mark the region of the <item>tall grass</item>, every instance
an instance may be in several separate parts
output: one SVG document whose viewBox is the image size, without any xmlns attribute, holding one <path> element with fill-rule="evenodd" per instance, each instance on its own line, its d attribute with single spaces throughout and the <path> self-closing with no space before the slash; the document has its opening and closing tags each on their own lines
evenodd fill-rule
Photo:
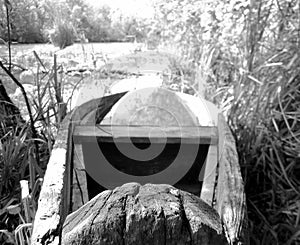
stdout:
<svg viewBox="0 0 300 245">
<path fill-rule="evenodd" d="M 19 193 L 21 192 L 20 187 L 20 180 L 28 178 L 29 172 L 28 156 L 30 147 L 30 144 L 32 148 L 32 142 L 27 138 L 30 134 L 30 130 L 27 124 L 20 128 L 12 129 L 0 139 L 1 144 L 0 151 L 0 197 L 1 195 L 0 220 L 3 222 L 0 228 L 0 240 L 1 244 L 5 244 L 8 242 L 15 244 L 14 231 L 21 224 L 25 224 L 27 221 L 25 213 L 25 207 L 22 207 Z M 33 175 L 31 179 L 36 179 Z"/>
<path fill-rule="evenodd" d="M 174 68 L 181 71 L 186 79 L 192 79 L 191 84 L 196 94 L 204 95 L 207 99 L 219 105 L 226 117 L 228 123 L 236 140 L 237 149 L 243 177 L 245 184 L 249 223 L 249 231 L 251 244 L 300 244 L 300 151 L 300 56 L 295 52 L 297 44 L 294 44 L 285 49 L 279 49 L 275 46 L 263 55 L 267 56 L 262 58 L 261 49 L 257 49 L 253 60 L 252 69 L 243 68 L 243 64 L 249 65 L 247 55 L 236 57 L 231 57 L 225 54 L 220 57 L 220 51 L 213 45 L 199 51 L 198 61 L 189 63 L 194 57 L 186 56 L 187 65 L 179 67 L 174 61 Z M 201 87 L 196 85 L 202 83 Z"/>
<path fill-rule="evenodd" d="M 57 63 L 56 57 L 54 55 L 53 66 L 48 70 L 36 52 L 35 54 L 37 63 L 35 75 L 32 78 L 35 88 L 31 95 L 27 94 L 31 108 L 32 118 L 29 122 L 23 122 L 15 128 L 2 130 L 3 132 L 7 132 L 0 140 L 0 240 L 0 244 L 30 244 L 30 239 L 33 219 L 37 206 L 39 191 L 51 150 L 59 124 L 66 114 L 66 104 L 63 99 L 63 78 L 59 75 L 61 67 Z M 33 137 L 32 130 L 33 125 L 38 133 L 37 137 Z M 35 149 L 34 144 L 38 144 L 38 153 Z M 36 161 L 38 155 L 40 160 Z"/>
<path fill-rule="evenodd" d="M 255 68 L 251 73 L 238 73 L 239 80 L 231 80 L 228 86 L 222 88 L 216 97 L 227 116 L 228 121 L 236 140 L 240 163 L 242 167 L 248 206 L 249 226 L 251 238 L 251 244 L 300 244 L 299 222 L 300 218 L 299 206 L 300 194 L 300 174 L 299 169 L 300 157 L 299 153 L 300 147 L 300 72 L 298 68 L 300 64 L 300 60 L 293 52 L 283 51 L 274 56 L 263 65 Z"/>
<path fill-rule="evenodd" d="M 249 1 L 243 16 L 239 14 L 243 12 L 243 8 L 237 6 L 235 11 L 231 13 L 232 21 L 228 15 L 220 17 L 216 26 L 216 33 L 210 33 L 212 38 L 207 42 L 199 40 L 194 41 L 194 34 L 179 37 L 186 38 L 188 42 L 176 42 L 169 39 L 168 42 L 182 48 L 181 53 L 186 54 L 186 60 L 191 62 L 190 67 L 194 67 L 195 79 L 204 84 L 206 98 L 219 105 L 222 109 L 235 138 L 244 181 L 247 201 L 251 244 L 300 244 L 300 132 L 300 62 L 299 49 L 300 45 L 299 32 L 299 1 L 282 1 Z M 179 22 L 188 29 L 197 28 L 199 21 L 190 22 L 178 15 Z M 203 35 L 199 27 L 196 37 Z M 177 10 L 181 10 L 184 6 L 179 5 Z M 202 13 L 198 10 L 190 13 Z M 223 30 L 220 26 L 224 26 L 228 28 Z"/>
</svg>

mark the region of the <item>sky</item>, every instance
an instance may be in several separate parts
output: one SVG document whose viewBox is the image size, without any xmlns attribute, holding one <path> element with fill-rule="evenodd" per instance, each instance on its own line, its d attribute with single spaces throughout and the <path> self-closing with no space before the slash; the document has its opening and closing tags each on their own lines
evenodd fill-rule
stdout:
<svg viewBox="0 0 300 245">
<path fill-rule="evenodd" d="M 152 16 L 153 14 L 153 10 L 151 6 L 151 1 L 149 0 L 86 0 L 89 4 L 96 7 L 100 7 L 104 5 L 108 5 L 109 6 L 113 9 L 117 10 L 126 15 L 131 16 L 131 15 L 148 18 Z"/>
</svg>

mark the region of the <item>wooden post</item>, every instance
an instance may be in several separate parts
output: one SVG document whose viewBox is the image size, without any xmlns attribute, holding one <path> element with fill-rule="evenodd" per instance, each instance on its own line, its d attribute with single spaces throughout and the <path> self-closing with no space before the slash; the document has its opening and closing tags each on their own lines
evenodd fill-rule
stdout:
<svg viewBox="0 0 300 245">
<path fill-rule="evenodd" d="M 62 245 L 97 244 L 155 244 L 200 244 L 204 245 L 211 244 L 227 244 L 226 238 L 222 233 L 222 228 L 221 221 L 216 211 L 196 196 L 186 192 L 177 189 L 169 185 L 161 185 L 147 184 L 142 186 L 136 183 L 129 183 L 120 187 L 102 192 L 79 209 L 68 216 L 63 226 L 62 241 Z"/>
</svg>

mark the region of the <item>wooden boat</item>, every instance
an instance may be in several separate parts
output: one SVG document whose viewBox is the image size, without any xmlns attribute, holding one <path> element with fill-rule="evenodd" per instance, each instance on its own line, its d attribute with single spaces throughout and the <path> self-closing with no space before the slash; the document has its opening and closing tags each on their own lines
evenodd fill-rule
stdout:
<svg viewBox="0 0 300 245">
<path fill-rule="evenodd" d="M 163 83 L 156 80 L 155 85 L 151 87 L 147 82 L 136 79 L 139 77 L 155 79 L 153 73 L 158 79 L 168 66 L 156 66 L 157 61 L 161 61 L 167 56 L 151 52 L 144 55 L 138 54 L 127 57 L 127 60 L 134 60 L 134 64 L 139 63 L 138 57 L 150 57 L 156 69 L 136 68 L 130 68 L 125 71 L 135 77 L 123 80 L 111 86 L 113 93 L 104 95 L 99 98 L 93 98 L 77 106 L 62 122 L 48 165 L 40 195 L 38 207 L 34 223 L 32 238 L 32 244 L 61 244 L 62 225 L 68 214 L 78 209 L 96 195 L 106 189 L 112 189 L 125 183 L 131 182 L 161 184 L 168 184 L 198 196 L 217 211 L 220 216 L 227 239 L 230 244 L 247 244 L 246 233 L 246 210 L 244 189 L 234 139 L 224 117 L 217 107 L 204 99 L 165 88 Z M 118 63 L 109 65 L 111 69 L 120 70 L 127 66 Z M 135 81 L 129 85 L 128 80 Z"/>
</svg>

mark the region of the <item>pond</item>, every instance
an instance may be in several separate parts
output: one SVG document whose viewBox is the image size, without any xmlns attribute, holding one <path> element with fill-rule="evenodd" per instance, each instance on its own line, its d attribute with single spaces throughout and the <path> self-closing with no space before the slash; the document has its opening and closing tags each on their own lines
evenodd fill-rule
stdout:
<svg viewBox="0 0 300 245">
<path fill-rule="evenodd" d="M 72 71 L 97 69 L 113 58 L 126 54 L 132 53 L 143 44 L 127 43 L 77 43 L 62 50 L 50 44 L 13 44 L 11 47 L 13 68 L 12 72 L 19 80 L 19 76 L 23 69 L 37 74 L 38 68 L 40 72 L 43 65 L 48 70 L 52 69 L 54 62 L 54 54 L 57 58 L 57 67 L 62 66 L 65 72 L 72 72 Z M 9 93 L 15 92 L 16 86 L 8 81 L 7 77 L 4 71 L 0 70 L 0 79 L 4 82 Z M 0 61 L 7 64 L 8 62 L 8 47 L 2 44 L 0 47 Z M 39 58 L 42 62 L 42 65 L 38 60 Z M 34 53 L 35 50 L 36 56 Z"/>
<path fill-rule="evenodd" d="M 12 72 L 17 79 L 24 85 L 26 91 L 30 97 L 36 97 L 37 84 L 39 83 L 42 89 L 50 84 L 52 88 L 53 78 L 54 54 L 57 58 L 57 66 L 58 80 L 62 83 L 63 89 L 62 93 L 65 101 L 73 102 L 68 98 L 73 94 L 73 90 L 76 84 L 81 81 L 85 83 L 99 80 L 99 68 L 112 59 L 116 57 L 132 53 L 143 44 L 129 43 L 77 43 L 62 50 L 50 44 L 13 44 L 11 47 L 13 68 Z M 0 69 L 0 77 L 8 93 L 16 105 L 26 114 L 25 102 L 20 90 L 14 82 Z M 4 45 L 0 45 L 0 60 L 7 65 L 8 59 L 8 47 Z M 43 65 L 48 75 L 44 77 Z M 49 98 L 46 95 L 45 99 Z M 40 58 L 41 62 L 37 60 Z"/>
<path fill-rule="evenodd" d="M 83 52 L 92 53 L 103 53 L 107 55 L 112 58 L 120 55 L 125 54 L 137 48 L 137 45 L 140 46 L 143 44 L 139 44 L 124 42 L 120 43 L 77 43 L 62 50 L 48 43 L 46 44 L 14 44 L 11 46 L 12 56 L 24 55 L 29 54 L 35 51 L 39 54 L 47 53 L 52 54 L 56 53 L 59 55 L 65 55 L 69 53 L 73 53 L 74 55 L 79 54 Z M 0 44 L 0 58 L 4 59 L 8 57 L 8 48 L 6 45 Z"/>
</svg>

